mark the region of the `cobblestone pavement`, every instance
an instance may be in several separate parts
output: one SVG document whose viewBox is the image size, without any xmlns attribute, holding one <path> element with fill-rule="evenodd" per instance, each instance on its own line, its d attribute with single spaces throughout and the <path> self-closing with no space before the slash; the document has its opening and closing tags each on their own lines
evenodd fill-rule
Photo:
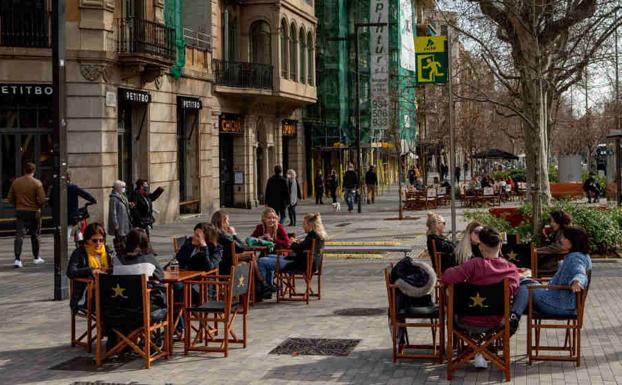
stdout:
<svg viewBox="0 0 622 385">
<path fill-rule="evenodd" d="M 392 363 L 386 312 L 386 294 L 382 269 L 391 261 L 399 259 L 400 255 L 388 256 L 383 260 L 325 260 L 322 300 L 305 305 L 301 303 L 276 304 L 272 301 L 256 305 L 249 314 L 249 340 L 247 349 L 233 347 L 228 358 L 212 354 L 192 354 L 185 357 L 179 344 L 172 359 L 157 361 L 149 371 L 142 368 L 142 361 L 135 360 L 110 370 L 53 370 L 49 368 L 74 358 L 88 356 L 83 349 L 69 347 L 69 301 L 51 302 L 53 278 L 50 237 L 44 237 L 46 264 L 34 267 L 29 259 L 29 247 L 25 251 L 25 268 L 17 270 L 12 268 L 12 238 L 0 239 L 0 366 L 0 384 L 70 384 L 77 382 L 164 384 L 403 384 L 446 383 L 446 366 L 428 362 L 412 362 Z M 512 382 L 518 384 L 622 384 L 622 318 L 621 297 L 622 263 L 615 261 L 595 262 L 582 341 L 583 362 L 579 369 L 569 363 L 539 363 L 529 367 L 526 363 L 526 333 L 523 326 L 512 340 Z M 333 240 L 398 240 L 419 250 L 424 247 L 424 212 L 409 212 L 410 219 L 399 222 L 385 219 L 397 217 L 389 194 L 374 207 L 364 206 L 364 213 L 359 215 L 333 211 L 328 205 L 320 208 Z M 273 355 L 268 353 L 288 337 L 329 338 L 349 338 L 362 340 L 350 355 L 344 357 L 322 356 Z M 171 236 L 184 234 L 200 218 L 187 218 L 179 223 L 157 227 L 153 237 L 162 262 L 171 257 Z M 497 383 L 503 381 L 500 372 L 494 368 L 478 371 L 468 366 L 456 373 L 454 384 Z M 241 234 L 247 234 L 257 221 L 261 209 L 232 211 L 233 223 Z M 356 309 L 376 315 L 346 316 L 347 309 Z M 298 214 L 318 208 L 304 203 Z M 422 331 L 415 334 L 418 339 L 429 335 Z M 459 228 L 465 227 L 461 217 Z"/>
</svg>

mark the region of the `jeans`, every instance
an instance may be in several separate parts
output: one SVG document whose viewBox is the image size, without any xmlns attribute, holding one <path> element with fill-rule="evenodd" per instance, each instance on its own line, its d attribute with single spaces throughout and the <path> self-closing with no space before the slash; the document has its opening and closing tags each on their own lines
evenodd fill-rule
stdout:
<svg viewBox="0 0 622 385">
<path fill-rule="evenodd" d="M 14 246 L 15 259 L 20 260 L 22 251 L 23 239 L 28 229 L 31 239 L 31 244 L 33 256 L 35 259 L 39 257 L 41 223 L 41 215 L 40 211 L 16 211 L 16 232 Z"/>
<path fill-rule="evenodd" d="M 290 205 L 289 207 L 288 205 L 288 210 L 289 220 L 291 225 L 296 225 L 296 205 Z"/>
<path fill-rule="evenodd" d="M 325 192 L 321 189 L 317 189 L 316 191 L 316 195 L 315 200 L 316 204 L 323 204 L 323 200 L 322 200 L 324 193 Z"/>
<path fill-rule="evenodd" d="M 535 309 L 540 313 L 549 315 L 564 316 L 574 315 L 575 311 L 561 308 L 551 305 L 546 301 L 550 295 L 551 291 L 556 289 L 537 289 L 533 291 L 533 304 Z M 511 307 L 511 313 L 515 313 L 519 318 L 527 310 L 529 298 L 529 291 L 528 286 L 539 285 L 540 282 L 530 279 L 522 279 L 518 290 L 513 299 L 513 303 Z"/>
<path fill-rule="evenodd" d="M 276 210 L 279 216 L 279 224 L 284 224 L 285 222 L 286 217 L 285 208 L 277 210 Z"/>
<path fill-rule="evenodd" d="M 348 210 L 351 211 L 353 210 L 354 202 L 354 197 L 355 191 L 354 189 L 346 188 L 345 191 L 345 199 L 346 203 L 348 206 Z"/>
<path fill-rule="evenodd" d="M 267 284 L 273 284 L 273 275 L 276 270 L 277 262 L 277 255 L 268 255 L 264 257 L 261 257 L 258 261 L 258 265 L 259 271 Z M 292 260 L 286 260 L 282 255 L 279 259 L 280 269 L 284 269 L 285 267 L 293 262 Z M 260 293 L 263 288 L 263 283 L 259 281 L 256 283 L 257 291 Z"/>
</svg>

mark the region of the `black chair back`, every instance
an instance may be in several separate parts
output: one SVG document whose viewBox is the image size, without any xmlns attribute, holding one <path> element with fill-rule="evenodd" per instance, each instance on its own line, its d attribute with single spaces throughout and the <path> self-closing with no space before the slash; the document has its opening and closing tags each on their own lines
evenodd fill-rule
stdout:
<svg viewBox="0 0 622 385">
<path fill-rule="evenodd" d="M 503 256 L 507 261 L 511 262 L 517 266 L 521 268 L 531 268 L 531 253 L 532 249 L 530 243 L 522 243 L 516 244 L 512 243 L 508 243 L 502 245 L 501 251 Z"/>
<path fill-rule="evenodd" d="M 454 295 L 453 301 L 454 305 L 454 314 L 465 316 L 479 316 L 504 315 L 505 307 L 505 298 L 504 281 L 494 284 L 481 286 L 464 283 L 456 284 L 453 291 Z"/>
<path fill-rule="evenodd" d="M 314 241 L 313 250 L 312 249 L 313 254 L 312 261 L 312 271 L 313 273 L 317 271 L 319 266 L 321 265 L 322 254 L 322 250 L 324 247 L 324 241 L 318 239 Z"/>
<path fill-rule="evenodd" d="M 99 290 L 102 319 L 105 326 L 115 328 L 119 327 L 128 328 L 134 328 L 143 324 L 144 294 L 144 289 L 146 286 L 146 277 L 143 275 L 121 275 L 99 274 Z"/>
<path fill-rule="evenodd" d="M 232 285 L 232 295 L 233 297 L 246 295 L 248 293 L 250 280 L 250 264 L 247 262 L 241 262 L 235 267 L 233 280 Z"/>
</svg>

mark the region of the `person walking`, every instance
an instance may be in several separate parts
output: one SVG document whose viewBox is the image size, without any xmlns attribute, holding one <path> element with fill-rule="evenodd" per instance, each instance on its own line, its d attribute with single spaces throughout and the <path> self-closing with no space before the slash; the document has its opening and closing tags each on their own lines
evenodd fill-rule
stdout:
<svg viewBox="0 0 622 385">
<path fill-rule="evenodd" d="M 274 165 L 274 175 L 269 178 L 266 185 L 265 194 L 265 205 L 274 209 L 279 214 L 279 223 L 282 224 L 285 222 L 285 209 L 289 206 L 290 198 L 287 180 L 282 174 L 282 166 L 278 165 Z"/>
<path fill-rule="evenodd" d="M 365 181 L 367 189 L 367 204 L 374 204 L 376 195 L 378 182 L 377 175 L 375 171 L 375 165 L 370 165 L 368 170 L 365 176 Z"/>
<path fill-rule="evenodd" d="M 460 182 L 461 170 L 462 169 L 458 166 L 456 166 L 454 171 L 455 175 L 455 178 L 456 182 Z"/>
<path fill-rule="evenodd" d="M 122 254 L 125 249 L 127 235 L 132 228 L 130 204 L 126 196 L 126 183 L 120 180 L 116 180 L 113 185 L 112 191 L 109 197 L 108 233 L 114 237 L 113 245 L 117 254 Z"/>
<path fill-rule="evenodd" d="M 357 173 L 354 171 L 354 167 L 352 163 L 348 163 L 348 168 L 343 178 L 343 188 L 345 196 L 345 200 L 348 206 L 348 210 L 350 213 L 353 209 L 356 190 L 358 189 L 359 181 Z"/>
<path fill-rule="evenodd" d="M 315 188 L 315 198 L 316 204 L 323 204 L 324 187 L 325 183 L 324 182 L 324 178 L 321 170 L 317 170 L 316 173 L 314 182 Z"/>
<path fill-rule="evenodd" d="M 67 193 L 68 235 L 68 239 L 71 240 L 73 232 L 75 235 L 74 240 L 81 242 L 83 239 L 83 229 L 78 226 L 79 222 L 78 216 L 79 198 L 82 198 L 91 204 L 96 204 L 97 202 L 96 198 L 90 193 L 71 181 L 71 171 L 67 171 L 66 175 L 67 185 Z M 48 201 L 52 208 L 56 200 L 57 188 L 53 188 Z"/>
<path fill-rule="evenodd" d="M 39 256 L 40 244 L 41 216 L 41 209 L 46 202 L 46 195 L 41 181 L 35 178 L 34 175 L 36 168 L 35 164 L 31 162 L 27 162 L 23 167 L 24 175 L 15 179 L 10 187 L 7 199 L 9 204 L 16 208 L 16 232 L 14 244 L 14 250 L 15 258 L 14 265 L 17 269 L 22 267 L 21 255 L 22 251 L 23 240 L 27 229 L 30 234 L 32 251 L 34 264 L 41 264 L 45 261 Z"/>
<path fill-rule="evenodd" d="M 408 172 L 408 180 L 410 185 L 413 187 L 416 181 L 416 173 L 414 167 L 411 167 Z"/>
<path fill-rule="evenodd" d="M 289 222 L 288 226 L 296 226 L 296 207 L 299 199 L 302 199 L 301 190 L 297 180 L 297 176 L 295 170 L 291 169 L 287 171 L 288 184 L 289 194 L 290 200 L 288 208 Z"/>
<path fill-rule="evenodd" d="M 138 179 L 136 182 L 136 188 L 130 195 L 128 199 L 130 203 L 130 209 L 132 217 L 131 221 L 134 226 L 144 229 L 149 236 L 149 229 L 152 228 L 155 221 L 154 215 L 153 202 L 157 200 L 164 191 L 163 187 L 158 187 L 154 192 L 150 192 L 149 187 L 149 183 L 143 179 Z"/>
<path fill-rule="evenodd" d="M 330 193 L 330 195 L 332 199 L 332 204 L 337 203 L 337 191 L 339 183 L 337 173 L 335 169 L 332 169 L 327 181 L 327 186 Z"/>
</svg>

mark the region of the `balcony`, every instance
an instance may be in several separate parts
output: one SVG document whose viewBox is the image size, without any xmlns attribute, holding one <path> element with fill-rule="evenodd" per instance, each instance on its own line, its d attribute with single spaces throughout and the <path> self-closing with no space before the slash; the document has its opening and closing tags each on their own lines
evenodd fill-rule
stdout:
<svg viewBox="0 0 622 385">
<path fill-rule="evenodd" d="M 0 6 L 0 47 L 48 48 L 52 47 L 51 46 L 49 15 L 47 12 L 41 9 L 19 9 L 8 4 Z"/>
<path fill-rule="evenodd" d="M 175 30 L 162 24 L 138 18 L 124 18 L 118 20 L 118 47 L 119 61 L 126 65 L 126 72 L 129 67 L 129 73 L 123 77 L 128 77 L 138 72 L 150 78 L 157 76 L 167 67 L 171 66 L 175 61 L 176 57 L 175 34 Z"/>
<path fill-rule="evenodd" d="M 213 62 L 213 69 L 215 77 L 215 82 L 217 86 L 222 86 L 232 88 L 254 89 L 261 90 L 268 90 L 270 95 L 273 88 L 273 66 L 264 64 L 241 62 L 224 61 L 215 59 Z"/>
</svg>

